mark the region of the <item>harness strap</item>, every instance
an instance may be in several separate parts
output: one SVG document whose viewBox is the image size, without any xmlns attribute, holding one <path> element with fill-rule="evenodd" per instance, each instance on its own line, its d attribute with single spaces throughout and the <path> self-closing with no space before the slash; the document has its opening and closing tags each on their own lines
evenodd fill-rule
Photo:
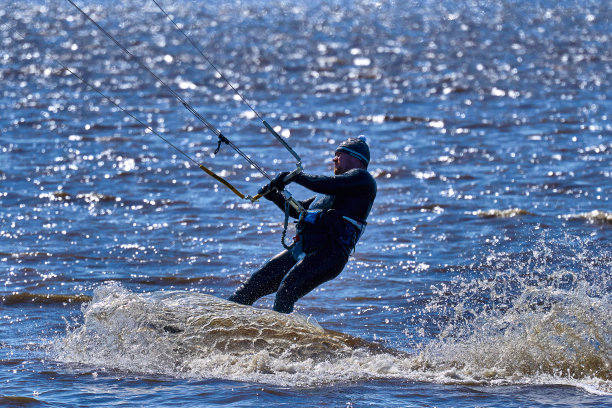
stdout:
<svg viewBox="0 0 612 408">
<path fill-rule="evenodd" d="M 359 240 L 365 231 L 367 224 L 366 222 L 360 222 L 346 216 L 341 217 L 346 221 L 348 222 L 356 228 L 358 232 L 357 235 L 357 241 Z M 355 250 L 355 248 L 353 248 L 353 253 Z"/>
<path fill-rule="evenodd" d="M 366 224 L 366 223 L 359 222 L 347 216 L 342 216 L 342 218 L 354 226 L 360 231 L 365 228 Z"/>
</svg>

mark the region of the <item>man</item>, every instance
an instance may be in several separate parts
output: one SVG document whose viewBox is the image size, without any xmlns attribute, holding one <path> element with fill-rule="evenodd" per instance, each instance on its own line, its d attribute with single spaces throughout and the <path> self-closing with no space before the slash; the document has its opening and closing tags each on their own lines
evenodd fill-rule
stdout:
<svg viewBox="0 0 612 408">
<path fill-rule="evenodd" d="M 348 139 L 339 145 L 333 158 L 334 168 L 334 176 L 317 176 L 301 173 L 289 180 L 318 194 L 300 203 L 308 212 L 301 214 L 292 209 L 291 216 L 298 219 L 296 241 L 293 246 L 277 255 L 252 275 L 229 299 L 240 304 L 251 305 L 259 298 L 276 292 L 273 310 L 283 313 L 291 313 L 296 301 L 321 284 L 338 276 L 346 264 L 348 259 L 365 227 L 367 218 L 376 195 L 376 182 L 367 170 L 370 158 L 369 148 L 364 137 Z M 286 202 L 280 192 L 284 189 L 287 172 L 282 172 L 259 191 L 284 211 Z"/>
</svg>

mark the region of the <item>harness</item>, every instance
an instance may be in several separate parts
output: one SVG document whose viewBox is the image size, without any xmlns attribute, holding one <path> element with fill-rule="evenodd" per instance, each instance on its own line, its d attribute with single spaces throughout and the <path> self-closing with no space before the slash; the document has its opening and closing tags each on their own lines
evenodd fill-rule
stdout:
<svg viewBox="0 0 612 408">
<path fill-rule="evenodd" d="M 354 251 L 355 246 L 365 230 L 367 223 L 342 214 L 333 209 L 316 209 L 302 212 L 297 223 L 297 233 L 296 240 L 302 240 L 302 247 L 305 252 L 311 252 L 333 242 L 337 242 L 346 250 L 347 254 Z M 286 227 L 288 220 L 288 213 L 286 210 L 285 223 Z"/>
</svg>

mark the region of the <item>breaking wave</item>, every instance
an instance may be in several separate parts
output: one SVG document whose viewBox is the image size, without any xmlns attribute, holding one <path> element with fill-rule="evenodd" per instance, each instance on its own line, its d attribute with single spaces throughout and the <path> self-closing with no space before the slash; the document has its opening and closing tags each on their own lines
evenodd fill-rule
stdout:
<svg viewBox="0 0 612 408">
<path fill-rule="evenodd" d="M 377 379 L 400 379 L 451 384 L 494 385 L 527 384 L 561 384 L 577 386 L 595 393 L 612 393 L 611 358 L 611 295 L 598 296 L 587 283 L 582 282 L 570 290 L 557 285 L 523 285 L 520 296 L 511 305 L 483 311 L 468 324 L 460 320 L 448 322 L 438 338 L 411 354 L 392 349 L 355 337 L 322 328 L 318 323 L 299 314 L 287 315 L 237 304 L 205 294 L 179 291 L 168 292 L 134 293 L 115 283 L 106 284 L 96 289 L 92 301 L 83 306 L 84 322 L 79 327 L 69 328 L 65 337 L 55 340 L 52 345 L 54 355 L 59 361 L 86 365 L 90 369 L 107 369 L 154 375 L 166 375 L 183 378 L 213 378 L 306 387 L 322 384 Z M 495 280 L 475 282 L 468 290 L 492 290 L 496 285 Z M 428 309 L 438 309 L 442 305 L 432 301 Z M 559 276 L 560 282 L 567 282 L 567 276 Z M 464 287 L 462 295 L 469 295 Z M 468 307 L 466 303 L 454 307 Z"/>
<path fill-rule="evenodd" d="M 335 381 L 369 378 L 390 370 L 399 352 L 341 333 L 323 329 L 318 323 L 299 314 L 285 315 L 272 311 L 240 305 L 206 294 L 176 291 L 172 292 L 134 293 L 114 283 L 109 283 L 96 289 L 91 303 L 83 306 L 84 322 L 80 327 L 69 329 L 67 335 L 53 344 L 54 353 L 60 361 L 146 374 L 159 374 L 190 378 L 220 378 L 234 380 L 297 385 L 310 385 Z"/>
</svg>

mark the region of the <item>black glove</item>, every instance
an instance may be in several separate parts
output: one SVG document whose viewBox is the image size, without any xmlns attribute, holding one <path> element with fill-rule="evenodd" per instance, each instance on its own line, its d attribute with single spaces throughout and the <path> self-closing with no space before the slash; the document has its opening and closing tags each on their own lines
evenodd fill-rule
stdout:
<svg viewBox="0 0 612 408">
<path fill-rule="evenodd" d="M 258 192 L 258 195 L 265 196 L 272 190 L 272 187 L 270 183 L 268 183 L 260 188 Z"/>
<path fill-rule="evenodd" d="M 284 190 L 286 184 L 284 180 L 290 172 L 285 171 L 277 174 L 274 178 L 270 183 L 270 186 L 276 189 L 280 192 L 280 191 Z"/>
<path fill-rule="evenodd" d="M 275 176 L 270 182 L 259 189 L 258 194 L 265 196 L 272 190 L 275 189 L 280 192 L 285 188 L 286 184 L 284 181 L 285 177 L 290 173 L 288 172 L 281 172 Z"/>
</svg>

